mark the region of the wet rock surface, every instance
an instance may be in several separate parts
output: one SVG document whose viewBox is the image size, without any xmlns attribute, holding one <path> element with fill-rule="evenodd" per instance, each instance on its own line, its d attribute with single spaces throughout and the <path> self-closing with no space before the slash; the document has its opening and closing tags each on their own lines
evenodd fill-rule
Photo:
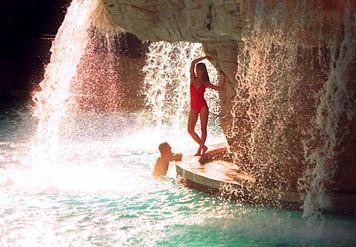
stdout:
<svg viewBox="0 0 356 247">
<path fill-rule="evenodd" d="M 228 80 L 224 91 L 220 92 L 221 106 L 221 125 L 234 156 L 234 160 L 245 170 L 253 173 L 263 185 L 274 185 L 293 190 L 312 191 L 319 187 L 329 190 L 356 192 L 355 166 L 356 134 L 356 106 L 355 69 L 356 53 L 355 48 L 356 32 L 354 22 L 355 4 L 330 0 L 319 3 L 265 1 L 227 0 L 207 1 L 203 0 L 189 1 L 103 0 L 103 12 L 111 23 L 135 35 L 141 40 L 162 41 L 185 41 L 202 43 L 206 54 L 214 58 L 213 64 L 227 74 Z M 320 179 L 319 170 L 324 174 Z"/>
</svg>

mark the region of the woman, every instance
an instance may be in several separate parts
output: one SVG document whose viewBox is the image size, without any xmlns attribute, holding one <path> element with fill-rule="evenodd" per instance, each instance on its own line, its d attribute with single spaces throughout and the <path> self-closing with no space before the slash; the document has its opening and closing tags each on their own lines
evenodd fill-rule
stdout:
<svg viewBox="0 0 356 247">
<path fill-rule="evenodd" d="M 192 137 L 199 145 L 199 148 L 195 156 L 199 156 L 205 154 L 208 148 L 204 145 L 207 137 L 207 128 L 208 118 L 209 112 L 207 104 L 204 98 L 204 94 L 207 87 L 215 90 L 223 90 L 225 85 L 226 75 L 220 69 L 220 78 L 222 78 L 221 85 L 217 86 L 210 83 L 208 73 L 206 67 L 204 63 L 197 63 L 202 60 L 207 59 L 210 61 L 214 58 L 209 56 L 205 56 L 192 61 L 190 69 L 190 76 L 191 78 L 190 87 L 191 107 L 188 119 L 188 132 Z M 200 113 L 201 129 L 201 138 L 195 132 L 195 126 Z M 196 68 L 196 74 L 195 71 L 195 66 Z"/>
</svg>

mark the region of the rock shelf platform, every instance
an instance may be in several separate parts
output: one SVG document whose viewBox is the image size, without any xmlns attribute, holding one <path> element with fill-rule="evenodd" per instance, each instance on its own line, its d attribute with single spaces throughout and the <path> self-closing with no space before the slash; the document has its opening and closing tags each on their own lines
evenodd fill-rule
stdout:
<svg viewBox="0 0 356 247">
<path fill-rule="evenodd" d="M 192 154 L 184 154 L 181 162 L 175 162 L 177 178 L 177 182 L 187 187 L 213 195 L 221 196 L 227 199 L 240 202 L 282 208 L 297 210 L 301 208 L 303 202 L 299 193 L 291 191 L 281 191 L 276 188 L 262 188 L 254 176 L 240 170 L 239 166 L 230 161 L 227 155 L 227 144 L 218 144 L 209 146 L 209 150 L 203 157 L 195 156 Z M 322 210 L 328 213 L 350 215 L 356 215 L 356 197 L 334 193 L 330 194 L 333 205 Z"/>
</svg>

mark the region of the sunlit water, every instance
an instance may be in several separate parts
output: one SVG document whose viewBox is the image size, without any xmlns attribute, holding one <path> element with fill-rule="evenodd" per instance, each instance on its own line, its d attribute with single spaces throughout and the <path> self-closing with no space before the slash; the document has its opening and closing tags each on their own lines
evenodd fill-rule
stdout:
<svg viewBox="0 0 356 247">
<path fill-rule="evenodd" d="M 167 175 L 164 179 L 156 180 L 151 177 L 154 162 L 158 155 L 157 144 L 167 140 L 173 147 L 174 151 L 186 151 L 196 147 L 184 130 L 167 127 L 159 130 L 148 127 L 144 128 L 136 117 L 137 113 L 128 112 L 100 118 L 97 122 L 85 116 L 92 124 L 91 130 L 78 128 L 73 138 L 59 145 L 60 152 L 57 157 L 50 158 L 46 153 L 33 154 L 31 140 L 37 126 L 37 121 L 26 106 L 16 106 L 6 107 L 1 110 L 0 127 L 0 246 L 355 246 L 356 236 L 356 220 L 352 218 L 326 215 L 322 218 L 311 219 L 302 217 L 302 212 L 288 211 L 240 204 L 215 197 L 184 187 L 176 182 L 174 164 L 171 165 Z M 223 140 L 219 130 L 213 130 L 208 137 L 208 142 L 215 143 Z"/>
</svg>

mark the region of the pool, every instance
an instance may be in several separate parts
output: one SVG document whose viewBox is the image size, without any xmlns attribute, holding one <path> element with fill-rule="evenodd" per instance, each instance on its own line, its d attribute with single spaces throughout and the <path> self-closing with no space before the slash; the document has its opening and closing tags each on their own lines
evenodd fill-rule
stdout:
<svg viewBox="0 0 356 247">
<path fill-rule="evenodd" d="M 328 215 L 306 218 L 302 218 L 302 212 L 269 208 L 232 202 L 184 187 L 175 181 L 175 172 L 173 163 L 169 168 L 167 176 L 158 180 L 151 177 L 152 168 L 158 153 L 157 146 L 160 142 L 167 141 L 172 145 L 174 151 L 186 152 L 195 147 L 183 128 L 177 129 L 166 126 L 155 128 L 142 123 L 139 112 L 128 112 L 113 114 L 104 114 L 99 117 L 86 116 L 77 121 L 77 128 L 71 132 L 71 138 L 61 141 L 53 152 L 33 142 L 38 121 L 32 117 L 32 109 L 25 104 L 14 104 L 1 107 L 0 130 L 0 246 L 355 246 L 356 236 L 356 219 L 351 217 Z M 223 140 L 221 132 L 211 129 L 207 141 L 214 144 Z"/>
</svg>

